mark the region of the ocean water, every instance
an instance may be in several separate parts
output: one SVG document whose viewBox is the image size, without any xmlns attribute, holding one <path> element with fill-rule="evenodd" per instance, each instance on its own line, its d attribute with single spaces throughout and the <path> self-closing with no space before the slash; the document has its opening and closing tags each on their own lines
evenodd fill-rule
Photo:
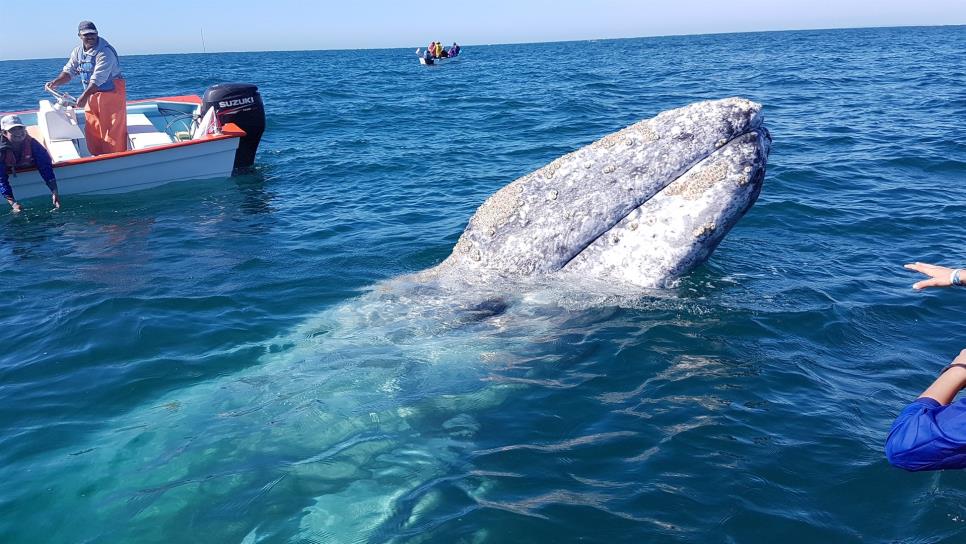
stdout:
<svg viewBox="0 0 966 544">
<path fill-rule="evenodd" d="M 20 215 L 0 214 L 0 542 L 467 542 L 960 542 L 966 535 L 966 473 L 911 474 L 888 466 L 881 449 L 892 419 L 966 343 L 964 292 L 912 292 L 916 275 L 900 268 L 913 260 L 962 266 L 966 165 L 966 31 L 963 26 L 739 34 L 464 48 L 464 57 L 448 65 L 424 68 L 409 49 L 122 57 L 130 98 L 201 93 L 209 84 L 237 80 L 259 84 L 269 120 L 254 174 L 108 197 L 66 197 L 56 213 L 40 198 Z M 501 186 L 595 139 L 671 107 L 734 94 L 761 101 L 774 142 L 761 198 L 706 264 L 672 287 L 628 300 L 576 305 L 563 298 L 533 304 L 524 293 L 499 319 L 451 320 L 457 301 L 388 301 L 377 296 L 379 282 L 434 265 L 446 257 L 475 208 Z M 0 111 L 31 109 L 64 59 L 0 62 Z"/>
</svg>

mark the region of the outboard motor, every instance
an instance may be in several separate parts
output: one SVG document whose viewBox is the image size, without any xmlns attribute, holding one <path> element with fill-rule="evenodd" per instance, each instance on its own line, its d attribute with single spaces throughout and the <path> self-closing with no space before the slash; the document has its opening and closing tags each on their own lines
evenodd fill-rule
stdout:
<svg viewBox="0 0 966 544">
<path fill-rule="evenodd" d="M 246 136 L 242 138 L 235 156 L 234 169 L 245 168 L 253 165 L 257 148 L 266 125 L 264 106 L 256 85 L 240 83 L 224 83 L 211 86 L 206 90 L 203 97 L 202 114 L 206 113 L 210 107 L 214 107 L 219 126 L 232 122 L 246 132 Z"/>
</svg>

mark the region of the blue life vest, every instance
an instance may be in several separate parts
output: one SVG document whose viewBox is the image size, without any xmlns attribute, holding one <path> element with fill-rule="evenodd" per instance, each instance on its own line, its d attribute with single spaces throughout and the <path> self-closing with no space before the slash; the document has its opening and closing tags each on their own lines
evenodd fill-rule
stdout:
<svg viewBox="0 0 966 544">
<path fill-rule="evenodd" d="M 80 61 L 78 69 L 83 88 L 86 89 L 91 79 L 94 69 L 97 51 L 95 50 L 92 54 L 85 51 L 81 51 Z M 102 85 L 98 86 L 97 90 L 103 92 L 114 91 L 115 85 L 112 78 Z M 108 44 L 107 46 L 114 54 L 119 66 L 119 57 L 114 47 Z"/>
</svg>

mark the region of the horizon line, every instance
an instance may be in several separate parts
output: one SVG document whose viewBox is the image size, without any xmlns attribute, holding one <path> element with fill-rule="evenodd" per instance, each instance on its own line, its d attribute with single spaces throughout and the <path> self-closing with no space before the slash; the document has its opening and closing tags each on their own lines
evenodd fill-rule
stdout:
<svg viewBox="0 0 966 544">
<path fill-rule="evenodd" d="M 533 45 L 563 43 L 572 43 L 602 41 L 612 41 L 677 37 L 691 37 L 792 32 L 811 32 L 880 29 L 923 28 L 942 28 L 966 26 L 966 23 L 955 23 L 951 24 L 923 25 L 902 25 L 842 27 L 808 28 L 710 32 L 690 34 L 669 34 L 581 39 L 491 43 L 461 44 L 461 47 L 488 47 L 510 45 Z M 391 47 L 372 47 L 341 49 L 333 48 L 303 49 L 229 50 L 190 52 L 175 52 L 137 53 L 121 55 L 123 57 L 153 56 L 160 55 L 206 55 L 240 53 L 291 53 L 324 51 L 328 52 L 351 51 L 369 51 L 407 49 L 413 46 L 395 46 Z M 32 58 L 0 59 L 0 62 L 10 62 L 40 60 L 57 60 L 63 57 L 30 57 Z"/>
</svg>

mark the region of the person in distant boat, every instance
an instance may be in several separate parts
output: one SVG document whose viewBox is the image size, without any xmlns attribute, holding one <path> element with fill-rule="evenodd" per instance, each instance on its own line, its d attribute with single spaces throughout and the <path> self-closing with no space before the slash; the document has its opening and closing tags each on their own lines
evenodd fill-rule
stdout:
<svg viewBox="0 0 966 544">
<path fill-rule="evenodd" d="M 434 56 L 437 58 L 443 58 L 443 49 L 441 45 L 441 42 L 437 41 L 436 41 L 434 45 Z"/>
<path fill-rule="evenodd" d="M 52 194 L 52 201 L 55 208 L 60 208 L 60 202 L 58 189 L 50 155 L 41 143 L 36 141 L 27 134 L 26 128 L 18 115 L 8 115 L 0 118 L 0 160 L 3 164 L 0 168 L 0 192 L 10 205 L 14 213 L 22 211 L 22 206 L 16 201 L 9 180 L 11 174 L 15 176 L 17 171 L 29 168 L 36 167 Z"/>
<path fill-rule="evenodd" d="M 436 58 L 435 49 L 435 42 L 431 41 L 427 48 L 427 49 L 428 54 L 429 52 L 430 58 Z"/>
<path fill-rule="evenodd" d="M 458 55 L 460 51 L 460 47 L 455 41 L 451 47 L 450 47 L 449 51 L 449 55 L 450 57 L 454 57 Z"/>
<path fill-rule="evenodd" d="M 956 396 L 966 385 L 966 348 L 954 358 L 952 362 L 941 370 L 936 380 L 913 402 L 898 415 L 886 440 L 885 451 L 890 464 L 906 470 L 913 471 L 966 468 L 966 398 L 953 402 Z M 915 290 L 936 287 L 966 287 L 966 269 L 955 269 L 917 262 L 905 265 L 905 268 L 917 271 L 930 277 L 913 284 Z"/>
<path fill-rule="evenodd" d="M 71 80 L 72 76 L 79 75 L 84 89 L 77 101 L 77 106 L 85 108 L 85 135 L 89 152 L 94 155 L 126 151 L 128 139 L 126 105 L 126 87 L 116 51 L 105 39 L 99 36 L 96 26 L 91 21 L 82 21 L 77 28 L 82 44 L 74 49 L 62 71 L 55 79 L 47 83 L 45 87 L 52 89 Z"/>
</svg>

